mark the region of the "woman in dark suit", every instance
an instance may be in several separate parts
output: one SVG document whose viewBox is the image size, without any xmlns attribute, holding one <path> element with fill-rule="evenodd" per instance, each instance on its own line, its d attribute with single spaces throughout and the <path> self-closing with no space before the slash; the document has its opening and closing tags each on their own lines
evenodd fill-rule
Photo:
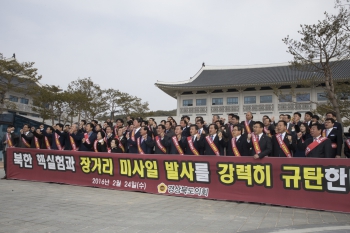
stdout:
<svg viewBox="0 0 350 233">
<path fill-rule="evenodd" d="M 310 128 L 309 128 L 307 123 L 301 123 L 299 127 L 299 130 L 295 130 L 300 132 L 302 133 L 302 137 L 301 140 L 306 141 L 307 139 L 313 137 L 310 134 Z M 306 157 L 305 155 L 305 151 L 303 151 L 299 150 L 296 146 L 296 151 L 293 157 Z"/>
</svg>

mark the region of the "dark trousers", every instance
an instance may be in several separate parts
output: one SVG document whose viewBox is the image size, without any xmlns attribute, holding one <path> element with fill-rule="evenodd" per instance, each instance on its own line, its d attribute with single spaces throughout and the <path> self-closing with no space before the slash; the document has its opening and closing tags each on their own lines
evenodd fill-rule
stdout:
<svg viewBox="0 0 350 233">
<path fill-rule="evenodd" d="M 6 172 L 7 168 L 6 170 L 7 166 L 7 151 L 2 151 L 3 155 L 3 162 L 5 174 L 6 176 Z"/>
</svg>

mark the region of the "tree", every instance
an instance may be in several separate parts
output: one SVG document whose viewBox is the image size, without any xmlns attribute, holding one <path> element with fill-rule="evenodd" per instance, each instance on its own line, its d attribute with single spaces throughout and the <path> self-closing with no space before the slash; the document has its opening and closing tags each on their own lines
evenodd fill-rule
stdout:
<svg viewBox="0 0 350 233">
<path fill-rule="evenodd" d="M 106 96 L 103 93 L 99 85 L 94 83 L 90 78 L 85 78 L 83 79 L 79 79 L 70 83 L 67 88 L 67 92 L 71 94 L 72 100 L 71 108 L 77 107 L 75 109 L 79 122 L 81 117 L 87 120 L 91 120 L 95 118 L 99 114 L 104 112 L 108 109 L 107 100 Z"/>
<path fill-rule="evenodd" d="M 34 94 L 32 95 L 33 99 L 33 105 L 32 110 L 38 113 L 43 119 L 43 123 L 46 119 L 50 119 L 53 126 L 56 118 L 60 121 L 65 108 L 65 101 L 64 96 L 61 89 L 57 86 L 53 85 L 47 85 L 45 86 L 37 86 L 32 89 Z"/>
<path fill-rule="evenodd" d="M 9 92 L 16 92 L 24 94 L 29 94 L 32 90 L 32 88 L 38 85 L 38 82 L 42 77 L 37 74 L 37 70 L 34 66 L 35 62 L 25 62 L 21 63 L 17 62 L 18 61 L 13 58 L 9 59 L 0 59 L 0 113 L 7 107 L 16 108 L 12 105 L 6 100 L 6 94 Z M 0 58 L 2 55 L 0 52 Z"/>
<path fill-rule="evenodd" d="M 336 85 L 332 75 L 332 71 L 341 61 L 349 59 L 350 55 L 350 36 L 349 31 L 346 30 L 349 24 L 349 13 L 343 9 L 336 15 L 330 15 L 325 12 L 325 20 L 319 20 L 317 24 L 309 25 L 301 25 L 301 30 L 297 32 L 301 35 L 300 41 L 292 39 L 288 36 L 282 40 L 288 47 L 287 52 L 293 56 L 293 61 L 290 62 L 292 67 L 298 69 L 321 73 L 322 75 L 322 80 L 317 80 L 325 84 L 325 95 L 328 99 L 329 105 L 336 113 L 338 122 L 342 123 L 340 99 L 337 94 Z"/>
</svg>

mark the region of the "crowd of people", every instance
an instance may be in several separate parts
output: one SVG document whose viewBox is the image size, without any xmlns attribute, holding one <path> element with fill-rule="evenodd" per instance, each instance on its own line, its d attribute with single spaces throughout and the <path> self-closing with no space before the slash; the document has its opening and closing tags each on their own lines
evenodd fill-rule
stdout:
<svg viewBox="0 0 350 233">
<path fill-rule="evenodd" d="M 135 119 L 128 116 L 126 122 L 122 119 L 117 119 L 115 123 L 110 118 L 101 125 L 96 119 L 88 123 L 84 120 L 72 125 L 64 125 L 60 123 L 46 128 L 42 125 L 37 129 L 25 123 L 19 135 L 15 134 L 13 125 L 8 125 L 6 135 L 2 138 L 5 174 L 6 172 L 6 158 L 7 148 L 12 147 L 76 151 L 84 151 L 114 153 L 155 154 L 232 156 L 251 156 L 255 159 L 261 159 L 266 156 L 275 157 L 289 157 L 341 158 L 343 146 L 345 156 L 350 158 L 350 139 L 344 139 L 342 124 L 336 122 L 336 116 L 334 112 L 328 112 L 322 125 L 318 116 L 306 111 L 304 115 L 304 121 L 301 121 L 301 113 L 295 112 L 293 116 L 286 114 L 281 114 L 277 122 L 273 117 L 263 116 L 262 121 L 254 121 L 252 112 L 247 112 L 244 121 L 240 121 L 240 116 L 233 114 L 228 114 L 227 120 L 214 115 L 210 124 L 205 123 L 202 117 L 197 116 L 192 124 L 189 116 L 182 116 L 179 124 L 171 117 L 158 123 L 152 118 L 145 120 L 140 117 Z"/>
</svg>

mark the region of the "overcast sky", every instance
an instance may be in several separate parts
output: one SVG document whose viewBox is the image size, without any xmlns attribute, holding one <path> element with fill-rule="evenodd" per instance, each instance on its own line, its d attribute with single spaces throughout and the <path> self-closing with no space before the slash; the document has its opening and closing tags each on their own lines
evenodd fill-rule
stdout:
<svg viewBox="0 0 350 233">
<path fill-rule="evenodd" d="M 105 0 L 92 1 L 84 0 L 62 0 L 58 1 L 38 0 L 2 0 L 0 4 L 0 52 L 6 57 L 11 57 L 14 52 L 19 61 L 33 61 L 43 77 L 42 84 L 58 85 L 65 89 L 70 82 L 80 78 L 90 77 L 104 89 L 113 88 L 139 97 L 148 102 L 151 110 L 170 110 L 176 108 L 176 100 L 163 92 L 153 84 L 158 81 L 178 81 L 187 80 L 199 70 L 203 61 L 208 65 L 240 65 L 278 63 L 290 61 L 291 57 L 286 51 L 286 47 L 281 39 L 288 35 L 294 38 L 298 38 L 297 32 L 302 24 L 312 24 L 323 18 L 323 12 L 336 13 L 333 0 L 282 0 L 210 1 L 202 0 L 194 1 L 188 0 L 164 1 L 133 0 L 129 1 Z"/>
</svg>

